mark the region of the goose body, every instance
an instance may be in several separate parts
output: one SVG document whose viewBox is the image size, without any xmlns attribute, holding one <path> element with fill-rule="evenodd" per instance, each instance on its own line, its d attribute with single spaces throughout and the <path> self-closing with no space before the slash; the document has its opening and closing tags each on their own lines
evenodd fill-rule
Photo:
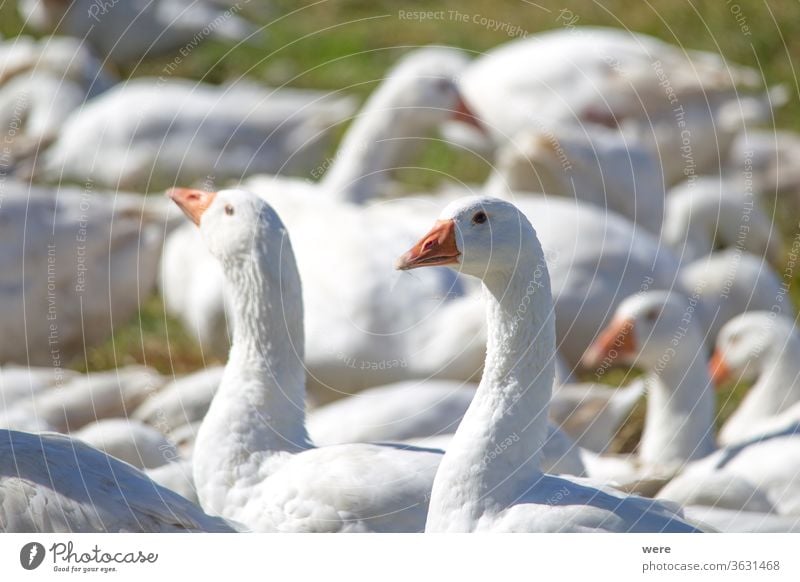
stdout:
<svg viewBox="0 0 800 582">
<path fill-rule="evenodd" d="M 443 210 L 434 228 L 397 261 L 398 268 L 405 269 L 445 264 L 482 279 L 487 306 L 488 344 L 483 377 L 472 403 L 449 446 L 434 481 L 426 526 L 426 532 L 524 531 L 531 532 L 568 531 L 698 531 L 669 508 L 656 502 L 598 487 L 584 481 L 542 474 L 537 464 L 547 429 L 546 415 L 554 376 L 555 334 L 553 305 L 544 253 L 532 226 L 521 212 L 511 204 L 487 196 L 456 201 Z"/>
<path fill-rule="evenodd" d="M 610 28 L 567 26 L 503 44 L 472 62 L 459 79 L 466 102 L 493 135 L 496 142 L 503 143 L 524 127 L 547 128 L 560 123 L 579 125 L 590 123 L 621 128 L 625 133 L 645 141 L 661 161 L 667 185 L 686 178 L 687 163 L 681 156 L 681 129 L 675 119 L 674 98 L 682 105 L 684 127 L 691 128 L 692 172 L 717 168 L 742 125 L 741 104 L 745 97 L 736 93 L 738 88 L 757 88 L 759 78 L 755 71 L 729 64 L 718 55 L 684 50 L 646 35 Z M 673 93 L 664 92 L 663 79 L 668 79 Z M 753 114 L 759 114 L 759 107 L 754 105 Z"/>
<path fill-rule="evenodd" d="M 307 425 L 313 441 L 319 445 L 353 442 L 372 442 L 401 441 L 416 446 L 446 450 L 458 425 L 473 399 L 476 387 L 459 382 L 430 380 L 422 382 L 403 382 L 369 389 L 310 411 Z M 570 437 L 551 423 L 542 450 L 542 471 L 550 473 L 583 476 L 584 470 L 578 446 Z"/>
<path fill-rule="evenodd" d="M 130 366 L 107 372 L 97 372 L 67 380 L 57 380 L 52 387 L 35 393 L 29 398 L 22 399 L 6 410 L 5 418 L 18 419 L 29 419 L 45 426 L 39 430 L 53 430 L 64 433 L 77 430 L 89 424 L 102 419 L 125 417 L 146 399 L 148 395 L 157 390 L 163 385 L 163 380 L 154 370 L 139 366 Z M 21 426 L 18 422 L 8 423 L 0 416 L 0 426 Z"/>
<path fill-rule="evenodd" d="M 159 431 L 142 423 L 129 419 L 120 417 L 96 421 L 85 426 L 70 435 L 116 458 L 126 462 L 140 469 L 150 469 L 159 467 L 179 458 L 179 454 L 175 446 L 164 437 Z"/>
<path fill-rule="evenodd" d="M 34 0 L 21 0 L 20 11 L 30 24 L 42 32 L 53 32 L 86 40 L 100 56 L 119 65 L 137 65 L 142 59 L 176 51 L 185 46 L 193 46 L 209 36 L 235 42 L 243 41 L 257 30 L 231 8 L 225 10 L 208 0 L 197 2 L 186 0 L 130 0 L 110 6 L 96 3 L 92 0 L 80 0 L 69 2 L 65 0 L 40 1 Z"/>
<path fill-rule="evenodd" d="M 118 532 L 233 532 L 233 527 L 220 518 L 210 516 L 182 497 L 156 484 L 135 468 L 69 437 L 55 434 L 32 434 L 0 429 L 0 531 L 37 533 Z"/>
<path fill-rule="evenodd" d="M 27 160 L 41 148 L 45 147 L 56 138 L 65 118 L 90 98 L 109 88 L 114 81 L 102 68 L 102 64 L 76 39 L 54 37 L 38 40 L 19 35 L 12 40 L 0 41 L 0 132 L 4 145 L 4 166 L 10 167 L 13 173 L 20 175 L 27 170 Z"/>
<path fill-rule="evenodd" d="M 121 85 L 92 100 L 67 119 L 58 137 L 34 168 L 34 177 L 40 180 L 84 182 L 88 179 L 105 187 L 145 191 L 172 186 L 176 181 L 231 180 L 258 173 L 303 173 L 321 160 L 325 135 L 351 112 L 351 102 L 345 98 L 330 97 L 318 92 L 287 89 L 273 90 L 241 83 L 218 87 L 181 79 L 161 80 L 153 78 L 140 78 Z M 137 115 L 123 115 L 136 110 Z"/>
<path fill-rule="evenodd" d="M 0 258 L 0 361 L 53 366 L 52 342 L 58 343 L 57 367 L 64 367 L 67 361 L 108 337 L 114 329 L 136 314 L 141 303 L 154 288 L 157 274 L 159 250 L 163 242 L 165 228 L 162 207 L 137 196 L 120 193 L 113 197 L 94 190 L 60 188 L 56 198 L 50 190 L 10 181 L 4 185 L 4 198 L 0 216 L 0 238 L 4 251 Z M 31 264 L 42 265 L 42 269 L 30 269 Z"/>
<path fill-rule="evenodd" d="M 590 124 L 580 127 L 561 125 L 546 128 L 538 127 L 526 128 L 514 134 L 513 138 L 498 151 L 494 171 L 485 188 L 485 193 L 506 199 L 508 192 L 544 192 L 550 195 L 574 197 L 598 207 L 612 210 L 655 235 L 660 232 L 664 218 L 665 199 L 660 165 L 657 158 L 635 138 L 627 137 L 618 131 Z"/>
</svg>

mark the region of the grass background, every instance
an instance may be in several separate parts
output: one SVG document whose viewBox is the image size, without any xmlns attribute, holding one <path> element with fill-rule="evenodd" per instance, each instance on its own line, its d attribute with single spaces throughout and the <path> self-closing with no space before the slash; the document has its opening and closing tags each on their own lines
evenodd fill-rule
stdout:
<svg viewBox="0 0 800 582">
<path fill-rule="evenodd" d="M 208 41 L 183 59 L 174 75 L 215 83 L 244 76 L 267 84 L 326 89 L 344 89 L 363 98 L 376 86 L 388 68 L 411 46 L 434 44 L 454 45 L 479 53 L 512 39 L 504 29 L 494 30 L 471 21 L 475 15 L 516 26 L 530 34 L 559 27 L 565 15 L 577 20 L 575 24 L 611 26 L 646 33 L 683 47 L 719 52 L 729 60 L 759 69 L 767 85 L 785 83 L 795 96 L 777 114 L 777 126 L 800 131 L 800 104 L 796 97 L 799 91 L 793 55 L 800 55 L 800 3 L 796 0 L 694 0 L 602 0 L 572 0 L 568 2 L 508 0 L 467 0 L 453 1 L 419 0 L 388 1 L 324 0 L 316 2 L 281 0 L 243 2 L 242 15 L 264 27 L 264 36 L 237 47 Z M 166 316 L 161 301 L 155 296 L 146 302 L 137 319 L 122 327 L 103 345 L 91 349 L 71 366 L 81 370 L 98 370 L 135 362 L 151 365 L 163 373 L 184 373 L 216 362 L 202 354 L 177 322 Z M 403 179 L 412 185 L 425 188 L 438 181 L 442 171 L 468 181 L 480 181 L 489 170 L 465 153 L 432 142 L 422 154 L 419 164 L 424 169 L 404 174 Z M 25 29 L 12 0 L 0 0 L 0 33 L 7 37 L 32 32 Z M 123 77 L 157 75 L 173 59 L 167 56 L 120 72 Z M 618 440 L 619 449 L 630 449 L 638 438 L 642 411 L 638 409 Z M 721 409 L 723 419 L 739 399 L 745 387 L 733 387 L 723 394 Z M 400 11 L 444 11 L 444 18 L 416 20 L 401 17 Z M 796 283 L 791 291 L 797 305 L 799 300 Z M 452 16 L 456 13 L 467 16 L 468 23 Z"/>
</svg>

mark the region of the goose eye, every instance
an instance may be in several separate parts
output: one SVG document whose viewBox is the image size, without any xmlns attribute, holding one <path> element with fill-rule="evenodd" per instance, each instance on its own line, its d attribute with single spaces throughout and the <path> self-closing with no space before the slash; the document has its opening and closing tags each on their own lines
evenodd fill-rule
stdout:
<svg viewBox="0 0 800 582">
<path fill-rule="evenodd" d="M 645 319 L 649 322 L 655 322 L 658 318 L 659 313 L 658 310 L 654 309 L 649 311 L 645 314 Z"/>
<path fill-rule="evenodd" d="M 478 212 L 473 216 L 472 221 L 475 224 L 482 224 L 486 222 L 487 218 L 487 216 L 485 212 L 481 211 L 479 212 Z"/>
<path fill-rule="evenodd" d="M 234 214 L 234 209 L 232 205 L 228 204 L 226 204 L 225 207 L 225 213 L 230 216 Z"/>
</svg>

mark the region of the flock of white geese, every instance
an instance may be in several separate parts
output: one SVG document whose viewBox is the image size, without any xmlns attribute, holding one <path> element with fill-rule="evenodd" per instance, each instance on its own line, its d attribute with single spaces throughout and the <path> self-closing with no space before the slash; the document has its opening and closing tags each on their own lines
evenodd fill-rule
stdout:
<svg viewBox="0 0 800 582">
<path fill-rule="evenodd" d="M 108 63 L 124 66 L 176 50 L 226 13 L 215 35 L 250 42 L 258 31 L 219 2 L 175 0 L 121 3 L 101 13 L 92 2 L 19 2 L 27 23 L 57 36 L 0 39 L 0 363 L 0 532 L 262 531 L 267 532 L 767 532 L 800 531 L 800 344 L 789 290 L 798 250 L 784 247 L 776 222 L 800 188 L 800 135 L 764 129 L 786 97 L 783 87 L 766 88 L 753 70 L 627 31 L 587 27 L 555 30 L 508 42 L 478 57 L 454 48 L 428 47 L 406 52 L 361 107 L 343 93 L 274 88 L 243 80 L 215 86 L 167 76 L 120 81 Z M 131 319 L 155 291 L 207 354 L 227 361 L 183 377 L 165 376 L 144 365 L 79 375 L 67 367 Z M 493 167 L 485 185 L 465 184 L 449 176 L 436 192 L 410 192 L 395 178 L 437 131 Z M 633 454 L 610 454 L 615 436 L 641 401 L 647 401 L 643 432 Z M 740 405 L 719 428 L 716 388 L 734 378 L 753 383 Z M 599 381 L 619 365 L 643 371 L 615 389 Z M 322 157 L 341 123 L 350 123 L 333 158 Z"/>
</svg>

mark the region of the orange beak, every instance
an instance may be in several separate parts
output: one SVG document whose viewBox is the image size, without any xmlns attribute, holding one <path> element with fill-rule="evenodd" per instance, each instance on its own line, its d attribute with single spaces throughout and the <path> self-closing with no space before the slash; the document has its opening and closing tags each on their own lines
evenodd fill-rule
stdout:
<svg viewBox="0 0 800 582">
<path fill-rule="evenodd" d="M 192 222 L 199 226 L 201 217 L 205 211 L 211 204 L 216 196 L 216 192 L 208 192 L 200 190 L 185 188 L 173 188 L 167 191 L 167 196 L 175 202 Z"/>
<path fill-rule="evenodd" d="M 588 368 L 596 367 L 605 361 L 612 362 L 618 359 L 630 360 L 636 357 L 636 345 L 634 331 L 634 321 L 627 319 L 617 319 L 612 321 L 589 348 L 582 359 L 582 364 Z"/>
<path fill-rule="evenodd" d="M 455 222 L 451 220 L 436 221 L 432 230 L 428 233 L 415 245 L 398 259 L 395 266 L 399 270 L 407 270 L 422 267 L 457 264 L 460 253 L 457 247 L 455 232 Z"/>
<path fill-rule="evenodd" d="M 731 371 L 726 362 L 723 355 L 719 350 L 715 350 L 709 362 L 709 371 L 712 380 L 716 387 L 718 388 L 727 380 L 732 376 Z"/>
<path fill-rule="evenodd" d="M 485 135 L 487 134 L 487 130 L 463 99 L 459 94 L 458 100 L 453 111 L 452 119 L 472 126 Z"/>
</svg>

